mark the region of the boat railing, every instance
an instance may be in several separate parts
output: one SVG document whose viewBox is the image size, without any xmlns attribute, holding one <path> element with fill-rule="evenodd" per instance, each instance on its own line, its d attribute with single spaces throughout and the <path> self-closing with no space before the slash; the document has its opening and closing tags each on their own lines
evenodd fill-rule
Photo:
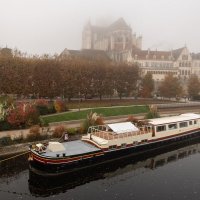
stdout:
<svg viewBox="0 0 200 200">
<path fill-rule="evenodd" d="M 128 131 L 128 130 L 122 133 L 116 133 L 112 131 L 107 131 L 105 130 L 105 126 L 101 125 L 103 126 L 94 126 L 89 128 L 88 133 L 95 136 L 108 140 L 120 139 L 124 138 L 129 137 L 140 135 L 146 134 L 151 132 L 151 127 L 143 126 L 145 127 L 141 127 L 140 126 L 139 131 Z"/>
</svg>

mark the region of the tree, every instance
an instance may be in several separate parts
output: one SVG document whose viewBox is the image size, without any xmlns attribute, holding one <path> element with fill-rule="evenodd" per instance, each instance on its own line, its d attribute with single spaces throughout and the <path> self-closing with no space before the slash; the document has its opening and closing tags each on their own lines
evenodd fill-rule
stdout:
<svg viewBox="0 0 200 200">
<path fill-rule="evenodd" d="M 159 88 L 160 95 L 164 97 L 170 98 L 178 96 L 180 96 L 182 92 L 182 88 L 178 78 L 174 77 L 172 74 L 168 74 L 169 75 L 165 76 L 165 78 L 161 83 L 161 84 Z"/>
<path fill-rule="evenodd" d="M 58 67 L 58 63 L 54 60 L 49 59 L 45 59 L 43 60 L 39 60 L 34 69 L 33 76 L 33 84 L 34 92 L 40 95 L 38 96 L 41 97 L 48 97 L 52 98 L 61 94 L 61 87 L 62 79 L 59 68 Z"/>
<path fill-rule="evenodd" d="M 152 77 L 152 74 L 151 73 L 147 73 L 142 80 L 141 87 L 142 88 L 140 92 L 140 95 L 145 98 L 151 97 L 152 93 L 154 89 L 154 81 Z"/>
<path fill-rule="evenodd" d="M 200 91 L 200 82 L 197 76 L 198 75 L 193 74 L 195 75 L 191 75 L 188 81 L 187 87 L 189 96 L 193 98 L 195 98 L 196 95 L 197 97 Z"/>
<path fill-rule="evenodd" d="M 124 63 L 120 63 L 119 65 L 115 66 L 114 79 L 115 77 L 115 88 L 118 93 L 118 94 L 120 98 L 121 99 L 123 95 L 128 96 L 133 93 L 136 88 L 136 83 L 139 78 L 138 69 L 138 67 L 134 65 L 128 65 Z"/>
</svg>

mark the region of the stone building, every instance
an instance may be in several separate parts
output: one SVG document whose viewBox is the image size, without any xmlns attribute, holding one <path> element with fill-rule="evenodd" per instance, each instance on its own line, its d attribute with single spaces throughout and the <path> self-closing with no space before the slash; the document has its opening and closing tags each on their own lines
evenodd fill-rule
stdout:
<svg viewBox="0 0 200 200">
<path fill-rule="evenodd" d="M 140 49 L 142 49 L 142 38 L 141 36 L 137 37 L 135 33 L 133 35 L 131 27 L 127 25 L 123 18 L 120 18 L 109 26 L 105 27 L 95 26 L 88 22 L 85 26 L 82 33 L 82 49 L 88 49 L 101 50 L 109 52 L 120 52 L 125 50 L 129 50 L 134 46 Z"/>
</svg>

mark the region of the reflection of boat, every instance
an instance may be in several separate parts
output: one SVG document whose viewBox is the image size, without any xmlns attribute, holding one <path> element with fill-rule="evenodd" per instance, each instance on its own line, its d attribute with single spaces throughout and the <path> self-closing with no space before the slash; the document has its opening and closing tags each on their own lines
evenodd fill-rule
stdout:
<svg viewBox="0 0 200 200">
<path fill-rule="evenodd" d="M 95 166 L 91 166 L 88 168 L 77 170 L 71 173 L 63 175 L 59 177 L 55 176 L 49 177 L 40 176 L 29 169 L 29 188 L 32 195 L 39 196 L 49 196 L 53 194 L 57 194 L 68 190 L 84 184 L 89 182 L 101 179 L 112 179 L 112 181 L 117 182 L 118 178 L 119 180 L 126 178 L 130 178 L 130 171 L 135 173 L 131 173 L 132 176 L 137 176 L 150 170 L 154 170 L 157 168 L 172 162 L 176 162 L 177 160 L 196 153 L 200 152 L 200 138 L 195 139 L 191 139 L 187 141 L 183 141 L 179 142 L 171 147 L 163 148 L 159 153 L 155 150 L 151 152 L 151 155 L 147 153 L 142 154 L 121 159 L 120 161 L 113 161 L 109 163 L 104 163 L 100 165 Z"/>
<path fill-rule="evenodd" d="M 141 125 L 128 122 L 122 123 L 110 124 L 99 126 L 94 126 L 90 127 L 86 136 L 83 136 L 81 140 L 66 142 L 62 143 L 56 142 L 49 142 L 46 147 L 42 144 L 37 144 L 36 147 L 30 149 L 30 162 L 32 166 L 48 173 L 56 173 L 69 172 L 73 169 L 88 166 L 95 163 L 99 163 L 131 154 L 136 154 L 151 149 L 160 148 L 160 146 L 164 146 L 187 138 L 196 136 L 199 134 L 200 120 L 200 115 L 188 113 L 176 116 L 152 119 Z"/>
</svg>

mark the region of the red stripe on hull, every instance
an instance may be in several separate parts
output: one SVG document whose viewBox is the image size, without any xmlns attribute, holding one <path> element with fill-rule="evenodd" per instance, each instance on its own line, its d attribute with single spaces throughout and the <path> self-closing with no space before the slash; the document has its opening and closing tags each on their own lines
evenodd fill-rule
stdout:
<svg viewBox="0 0 200 200">
<path fill-rule="evenodd" d="M 104 154 L 100 152 L 100 153 L 86 155 L 77 157 L 64 159 L 62 158 L 52 159 L 41 157 L 35 154 L 33 153 L 35 152 L 31 152 L 31 153 L 33 160 L 35 160 L 41 163 L 46 164 L 63 164 L 72 162 L 84 159 L 88 159 L 93 157 L 94 156 L 100 156 Z"/>
</svg>

